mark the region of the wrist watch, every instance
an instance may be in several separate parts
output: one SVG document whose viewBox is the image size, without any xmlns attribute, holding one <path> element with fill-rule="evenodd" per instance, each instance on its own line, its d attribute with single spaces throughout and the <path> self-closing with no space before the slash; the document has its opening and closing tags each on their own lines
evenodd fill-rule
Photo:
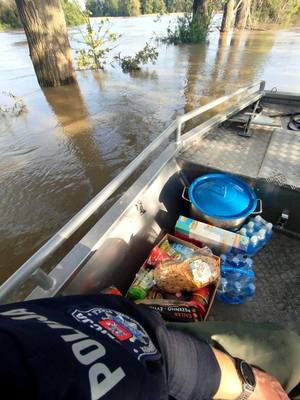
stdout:
<svg viewBox="0 0 300 400">
<path fill-rule="evenodd" d="M 256 385 L 256 381 L 254 373 L 252 367 L 245 361 L 238 358 L 234 358 L 235 362 L 235 365 L 239 376 L 242 382 L 242 392 L 240 396 L 235 400 L 247 400 L 253 393 L 255 389 Z"/>
</svg>

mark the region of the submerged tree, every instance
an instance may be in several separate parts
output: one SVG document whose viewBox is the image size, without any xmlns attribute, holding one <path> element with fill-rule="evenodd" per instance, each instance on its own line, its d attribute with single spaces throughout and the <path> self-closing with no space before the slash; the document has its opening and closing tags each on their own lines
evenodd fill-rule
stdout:
<svg viewBox="0 0 300 400">
<path fill-rule="evenodd" d="M 246 28 L 249 18 L 250 14 L 251 2 L 253 0 L 241 0 L 240 4 L 237 10 L 235 23 L 235 27 L 238 29 L 242 30 Z"/>
<path fill-rule="evenodd" d="M 209 23 L 210 19 L 210 7 L 209 7 L 212 2 L 211 0 L 194 0 L 193 3 L 193 19 L 199 20 L 202 23 Z"/>
<path fill-rule="evenodd" d="M 175 44 L 184 43 L 198 43 L 206 40 L 210 25 L 211 19 L 218 3 L 214 0 L 193 0 L 192 9 L 190 13 L 186 13 L 183 17 L 178 17 L 175 27 L 169 26 L 167 29 L 167 36 L 161 39 L 163 42 Z"/>
<path fill-rule="evenodd" d="M 51 87 L 63 85 L 71 83 L 75 81 L 75 75 L 72 62 L 72 57 L 67 32 L 66 23 L 62 7 L 59 0 L 16 0 L 20 18 L 23 24 L 29 47 L 30 54 L 39 84 L 43 87 Z"/>
<path fill-rule="evenodd" d="M 228 32 L 233 27 L 234 21 L 234 14 L 235 0 L 228 0 L 225 4 L 224 6 L 223 19 L 222 18 L 221 32 Z"/>
</svg>

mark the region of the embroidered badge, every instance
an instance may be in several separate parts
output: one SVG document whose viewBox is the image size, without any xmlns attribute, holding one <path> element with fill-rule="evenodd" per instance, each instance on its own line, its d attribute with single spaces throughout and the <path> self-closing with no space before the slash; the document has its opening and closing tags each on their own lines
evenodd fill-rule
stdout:
<svg viewBox="0 0 300 400">
<path fill-rule="evenodd" d="M 143 361 L 151 359 L 156 360 L 160 358 L 160 354 L 154 345 L 149 336 L 142 326 L 139 323 L 129 316 L 111 309 L 100 307 L 95 307 L 88 310 L 82 310 L 76 309 L 71 312 L 71 315 L 79 322 L 86 325 L 118 343 L 136 356 L 138 360 Z"/>
</svg>

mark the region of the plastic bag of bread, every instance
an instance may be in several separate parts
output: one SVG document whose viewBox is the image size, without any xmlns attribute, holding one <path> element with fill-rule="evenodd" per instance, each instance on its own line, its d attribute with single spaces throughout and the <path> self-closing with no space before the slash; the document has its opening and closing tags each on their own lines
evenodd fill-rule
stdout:
<svg viewBox="0 0 300 400">
<path fill-rule="evenodd" d="M 161 262 L 154 271 L 154 280 L 157 286 L 163 291 L 170 293 L 175 293 L 183 291 L 193 291 L 209 284 L 219 278 L 219 266 L 217 260 L 211 257 L 201 254 L 196 253 L 193 257 L 183 261 L 178 261 L 174 260 Z"/>
</svg>

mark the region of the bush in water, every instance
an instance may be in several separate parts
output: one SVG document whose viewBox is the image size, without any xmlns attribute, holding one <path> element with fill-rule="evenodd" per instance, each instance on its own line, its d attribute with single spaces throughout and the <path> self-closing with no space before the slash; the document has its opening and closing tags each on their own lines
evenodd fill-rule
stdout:
<svg viewBox="0 0 300 400">
<path fill-rule="evenodd" d="M 0 105 L 0 115 L 5 116 L 11 116 L 18 117 L 25 113 L 27 110 L 27 108 L 23 100 L 19 97 L 15 95 L 10 92 L 2 92 L 2 95 L 6 96 L 9 100 L 9 104 L 4 105 Z"/>
<path fill-rule="evenodd" d="M 103 69 L 106 63 L 106 59 L 113 47 L 112 45 L 118 40 L 120 36 L 115 33 L 111 31 L 110 26 L 107 19 L 100 21 L 97 30 L 92 26 L 89 18 L 87 18 L 86 34 L 82 32 L 83 42 L 87 48 L 76 50 L 76 55 L 77 67 L 80 69 L 95 69 L 93 70 Z"/>
<path fill-rule="evenodd" d="M 159 54 L 156 48 L 148 43 L 147 42 L 143 49 L 136 53 L 135 56 L 128 56 L 122 57 L 121 57 L 120 53 L 115 59 L 119 64 L 124 72 L 128 72 L 140 70 L 142 65 L 144 65 L 150 62 L 153 64 L 155 64 L 157 60 Z"/>
<path fill-rule="evenodd" d="M 173 28 L 170 24 L 168 27 L 166 36 L 157 39 L 164 43 L 178 45 L 176 44 L 197 43 L 201 42 L 206 39 L 209 29 L 210 18 L 205 18 L 201 16 L 195 19 L 191 13 L 186 13 L 185 15 L 177 18 L 176 24 Z"/>
</svg>

